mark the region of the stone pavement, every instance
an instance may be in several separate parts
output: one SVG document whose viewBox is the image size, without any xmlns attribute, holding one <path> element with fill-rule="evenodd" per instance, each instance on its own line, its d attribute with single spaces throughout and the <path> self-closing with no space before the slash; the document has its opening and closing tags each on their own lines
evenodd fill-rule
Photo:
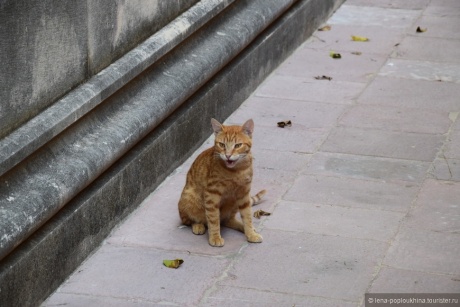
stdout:
<svg viewBox="0 0 460 307">
<path fill-rule="evenodd" d="M 460 293 L 460 86 L 460 0 L 349 0 L 329 19 L 330 31 L 318 31 L 278 68 L 226 122 L 240 124 L 250 117 L 255 121 L 254 148 L 255 164 L 253 190 L 268 189 L 265 200 L 256 208 L 273 213 L 254 222 L 264 239 L 262 244 L 248 244 L 241 233 L 228 229 L 222 231 L 226 245 L 221 248 L 209 247 L 206 236 L 194 236 L 189 227 L 180 227 L 177 205 L 189 166 L 198 153 L 212 144 L 212 137 L 186 162 L 180 167 L 129 216 L 98 249 L 42 306 L 295 306 L 364 306 L 365 292 L 434 293 Z M 180 258 L 185 261 L 179 269 L 164 268 L 162 260 Z M 291 119 L 292 127 L 278 128 L 276 122 Z M 351 41 L 351 34 L 368 37 L 368 42 Z M 341 59 L 331 59 L 330 51 L 341 53 Z M 315 80 L 315 76 L 325 75 L 333 80 Z M 418 25 L 427 32 L 416 33 Z"/>
</svg>

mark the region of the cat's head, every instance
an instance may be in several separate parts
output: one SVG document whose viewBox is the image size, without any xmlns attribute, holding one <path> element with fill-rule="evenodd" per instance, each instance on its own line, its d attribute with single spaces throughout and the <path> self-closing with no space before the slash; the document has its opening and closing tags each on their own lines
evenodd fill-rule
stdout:
<svg viewBox="0 0 460 307">
<path fill-rule="evenodd" d="M 252 135 L 254 127 L 254 123 L 252 119 L 250 119 L 241 126 L 224 126 L 215 119 L 211 119 L 211 123 L 215 134 L 215 154 L 219 156 L 222 160 L 227 168 L 233 168 L 244 161 L 247 161 L 248 155 L 250 152 L 252 144 Z"/>
</svg>

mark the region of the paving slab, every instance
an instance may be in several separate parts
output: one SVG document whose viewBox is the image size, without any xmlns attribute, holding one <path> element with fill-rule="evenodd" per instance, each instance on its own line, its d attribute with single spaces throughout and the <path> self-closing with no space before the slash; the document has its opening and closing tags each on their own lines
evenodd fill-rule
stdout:
<svg viewBox="0 0 460 307">
<path fill-rule="evenodd" d="M 329 50 L 305 48 L 299 49 L 286 61 L 276 70 L 278 74 L 293 76 L 304 78 L 311 78 L 324 75 L 330 77 L 334 80 L 342 81 L 361 82 L 367 82 L 375 76 L 375 72 L 386 62 L 387 55 L 372 54 L 368 53 L 358 55 L 351 53 L 359 50 L 360 44 L 355 42 L 356 48 L 351 52 L 347 51 L 343 51 L 339 48 Z M 340 59 L 335 59 L 330 56 L 330 51 L 338 52 L 342 55 Z M 329 82 L 322 80 L 318 82 Z M 351 40 L 349 35 L 347 40 Z M 361 43 L 362 46 L 367 43 Z"/>
<path fill-rule="evenodd" d="M 445 12 L 439 12 L 435 15 L 430 15 L 435 12 L 432 10 L 428 11 L 431 6 L 424 12 L 424 15 L 416 22 L 420 27 L 428 31 L 422 33 L 418 33 L 422 35 L 416 35 L 416 37 L 424 38 L 429 37 L 436 37 L 446 39 L 460 39 L 460 32 L 455 30 L 460 26 L 460 19 L 458 18 L 460 14 L 458 9 L 454 10 L 450 9 L 451 14 L 457 13 L 457 16 L 450 16 Z M 443 49 L 447 47 L 446 45 L 440 45 Z M 426 15 L 427 11 L 429 12 L 428 15 Z M 446 60 L 443 57 L 442 60 Z M 435 4 L 436 2 L 432 3 Z"/>
<path fill-rule="evenodd" d="M 423 161 L 432 161 L 442 146 L 445 136 L 439 135 L 393 131 L 378 130 L 352 127 L 340 127 L 333 130 L 319 150 L 326 152 L 332 152 L 382 157 Z"/>
<path fill-rule="evenodd" d="M 453 159 L 460 159 L 460 131 L 454 131 L 449 137 L 448 141 L 446 144 L 446 148 L 444 152 L 444 157 L 450 158 Z"/>
<path fill-rule="evenodd" d="M 171 269 L 161 265 L 166 256 L 164 251 L 152 249 L 137 249 L 106 244 L 98 250 L 96 254 L 83 264 L 76 274 L 72 275 L 65 285 L 60 288 L 60 293 L 67 293 L 68 289 L 73 293 L 90 296 L 101 297 L 106 297 L 110 300 L 121 299 L 128 301 L 139 300 L 159 304 L 175 304 L 183 306 L 192 306 L 197 304 L 206 290 L 212 285 L 213 279 L 218 277 L 227 265 L 229 260 L 221 258 L 213 258 L 191 255 L 185 252 L 169 253 L 170 259 L 181 258 L 185 260 L 180 269 Z M 53 299 L 48 304 L 53 305 Z"/>
<path fill-rule="evenodd" d="M 330 82 L 315 80 L 314 77 L 319 75 L 317 71 L 309 70 L 311 73 L 311 77 L 303 78 L 299 77 L 275 74 L 260 86 L 259 90 L 257 91 L 256 96 L 263 97 L 283 98 L 287 99 L 307 101 L 322 102 L 337 104 L 351 104 L 354 100 L 365 87 L 365 83 L 342 81 L 330 81 Z"/>
<path fill-rule="evenodd" d="M 299 295 L 288 293 L 284 293 L 239 287 L 223 286 L 218 286 L 216 291 L 211 294 L 205 301 L 205 306 L 226 306 L 230 307 L 235 306 L 261 307 L 274 306 L 300 306 L 323 307 L 347 307 L 356 306 L 356 302 L 352 302 L 344 300 L 312 296 Z"/>
<path fill-rule="evenodd" d="M 345 177 L 349 177 L 359 179 L 368 179 L 383 180 L 388 182 L 395 181 L 404 181 L 422 183 L 431 164 L 428 162 L 405 160 L 384 158 L 356 155 L 318 152 L 311 159 L 307 167 L 301 174 L 316 174 L 328 176 Z"/>
<path fill-rule="evenodd" d="M 127 299 L 123 298 L 115 298 L 104 296 L 97 296 L 85 294 L 65 293 L 58 292 L 51 297 L 46 303 L 46 306 L 60 306 L 75 307 L 96 306 L 131 307 L 154 306 L 158 306 L 158 303 L 150 301 L 140 298 L 131 298 Z"/>
<path fill-rule="evenodd" d="M 434 178 L 440 180 L 446 180 L 460 182 L 460 160 L 456 159 L 449 159 L 441 157 L 436 159 L 433 163 L 432 169 L 430 170 L 430 174 L 431 178 Z"/>
<path fill-rule="evenodd" d="M 257 97 L 253 96 L 234 113 L 230 117 L 227 121 L 230 122 L 241 123 L 250 118 L 254 119 L 255 127 L 255 140 L 260 126 L 276 127 L 278 122 L 288 120 L 290 120 L 295 127 L 306 128 L 322 128 L 335 126 L 338 118 L 342 115 L 347 106 L 342 104 L 324 103 L 305 101 L 291 100 L 280 98 Z M 257 147 L 257 141 L 254 145 Z M 308 110 L 308 112 L 303 111 Z"/>
<path fill-rule="evenodd" d="M 424 12 L 424 15 L 430 16 L 451 17 L 456 17 L 460 16 L 460 10 L 453 8 L 453 7 L 456 3 L 457 5 L 459 4 L 452 1 L 452 6 L 445 6 L 441 5 L 444 3 L 437 1 L 436 2 L 432 2 L 431 5 L 426 8 Z"/>
<path fill-rule="evenodd" d="M 442 134 L 447 133 L 452 123 L 449 117 L 449 113 L 431 110 L 427 110 L 416 108 L 410 108 L 364 105 L 357 105 L 348 110 L 339 122 L 340 126 L 364 128 L 387 130 L 388 131 L 398 131 L 418 133 L 437 134 Z"/>
<path fill-rule="evenodd" d="M 384 260 L 384 264 L 393 267 L 404 269 L 443 274 L 460 275 L 460 259 L 458 256 L 460 252 L 460 236 L 458 233 L 436 232 L 419 227 L 415 228 L 409 227 L 401 227 Z"/>
<path fill-rule="evenodd" d="M 413 23 L 421 14 L 421 10 L 402 9 L 394 8 L 385 8 L 374 6 L 375 7 L 361 5 L 357 6 L 346 3 L 340 9 L 340 14 L 334 14 L 327 22 L 331 24 L 344 25 L 377 26 L 388 28 L 409 28 Z"/>
<path fill-rule="evenodd" d="M 255 246 L 241 255 L 241 259 L 227 272 L 235 278 L 227 278 L 218 283 L 220 285 L 241 287 L 267 291 L 290 293 L 298 295 L 304 295 L 347 300 L 356 302 L 360 301 L 376 268 L 382 260 L 381 255 L 387 247 L 386 243 L 376 241 L 323 235 L 312 235 L 301 232 L 279 231 L 264 229 L 264 235 L 268 239 L 266 243 Z"/>
<path fill-rule="evenodd" d="M 379 72 L 379 75 L 384 76 L 390 76 L 396 78 L 405 78 L 419 80 L 423 80 L 443 82 L 449 82 L 460 83 L 460 65 L 456 63 L 431 62 L 427 61 L 403 59 L 389 59 Z"/>
<path fill-rule="evenodd" d="M 257 147 L 263 149 L 271 150 L 288 151 L 306 153 L 314 153 L 326 138 L 330 129 L 326 128 L 309 128 L 303 129 L 295 124 L 291 127 L 279 128 L 275 126 L 269 127 L 259 127 L 259 139 L 257 142 Z"/>
<path fill-rule="evenodd" d="M 450 82 L 433 82 L 421 80 L 407 79 L 377 76 L 363 92 L 356 101 L 360 104 L 366 104 L 387 106 L 424 109 L 429 110 L 447 112 L 452 112 L 460 110 L 460 85 Z M 412 94 L 417 92 L 417 95 Z"/>
<path fill-rule="evenodd" d="M 392 57 L 400 59 L 405 59 L 434 62 L 453 63 L 459 64 L 460 60 L 457 49 L 458 45 L 457 38 L 444 38 L 423 36 L 407 36 L 400 44 L 393 53 Z"/>
<path fill-rule="evenodd" d="M 282 201 L 276 207 L 272 214 L 273 216 L 264 223 L 264 229 L 277 229 L 289 231 L 295 231 L 313 234 L 323 234 L 328 235 L 362 239 L 371 239 L 386 242 L 393 238 L 397 231 L 400 223 L 406 214 L 402 212 L 384 211 L 376 209 L 367 209 L 330 205 L 318 203 L 314 204 L 295 202 Z M 289 225 L 284 221 L 290 221 Z"/>
<path fill-rule="evenodd" d="M 421 189 L 413 208 L 409 213 L 405 222 L 406 227 L 421 228 L 431 230 L 437 232 L 444 232 L 460 235 L 460 183 L 447 182 L 443 182 L 432 180 L 426 180 Z"/>
<path fill-rule="evenodd" d="M 433 274 L 423 272 L 399 269 L 388 267 L 383 267 L 379 272 L 377 277 L 369 290 L 370 293 L 458 293 L 460 290 L 460 275 L 455 275 Z"/>
<path fill-rule="evenodd" d="M 328 31 L 317 31 L 308 41 L 303 47 L 320 50 L 341 52 L 347 52 L 344 59 L 358 60 L 361 55 L 373 60 L 372 56 L 377 54 L 387 56 L 393 51 L 395 45 L 401 42 L 405 35 L 405 29 L 397 28 L 383 28 L 379 26 L 360 25 L 332 24 L 327 24 L 332 28 Z M 356 42 L 351 39 L 352 35 L 365 37 L 370 40 L 366 42 Z M 356 54 L 357 52 L 362 54 Z M 337 64 L 339 61 L 335 61 Z"/>
<path fill-rule="evenodd" d="M 430 2 L 430 0 L 413 0 L 409 1 L 405 0 L 379 0 L 375 1 L 361 0 L 347 0 L 347 5 L 366 6 L 372 7 L 393 8 L 421 10 L 425 8 Z"/>
<path fill-rule="evenodd" d="M 340 205 L 341 206 L 383 210 L 406 212 L 416 196 L 419 188 L 416 184 L 412 183 L 398 184 L 400 183 L 390 183 L 383 181 L 375 181 L 314 175 L 299 175 L 291 188 L 282 198 L 286 200 L 314 204 Z"/>
</svg>

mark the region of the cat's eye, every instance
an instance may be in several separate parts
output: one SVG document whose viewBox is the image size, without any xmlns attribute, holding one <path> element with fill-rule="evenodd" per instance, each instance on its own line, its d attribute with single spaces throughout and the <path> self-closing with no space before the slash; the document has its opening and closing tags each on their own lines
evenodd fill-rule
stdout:
<svg viewBox="0 0 460 307">
<path fill-rule="evenodd" d="M 242 143 L 238 143 L 234 145 L 234 148 L 240 148 L 242 145 Z"/>
<path fill-rule="evenodd" d="M 219 142 L 218 144 L 221 148 L 225 148 L 225 143 Z"/>
</svg>

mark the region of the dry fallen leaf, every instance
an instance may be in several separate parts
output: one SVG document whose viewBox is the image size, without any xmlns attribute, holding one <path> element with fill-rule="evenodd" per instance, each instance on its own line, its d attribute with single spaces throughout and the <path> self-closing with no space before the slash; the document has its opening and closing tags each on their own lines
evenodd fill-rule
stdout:
<svg viewBox="0 0 460 307">
<path fill-rule="evenodd" d="M 366 37 L 360 36 L 356 36 L 352 35 L 351 37 L 353 41 L 365 42 L 370 40 Z"/>
<path fill-rule="evenodd" d="M 271 215 L 271 213 L 263 211 L 264 210 L 258 210 L 254 212 L 253 216 L 256 218 L 260 219 L 261 216 L 267 216 Z"/>
<path fill-rule="evenodd" d="M 278 127 L 283 128 L 287 126 L 291 126 L 292 124 L 290 120 L 286 120 L 288 121 L 282 121 L 277 123 Z"/>
<path fill-rule="evenodd" d="M 324 76 L 319 76 L 313 77 L 317 80 L 327 80 L 331 81 L 332 79 L 333 78 L 328 76 L 322 75 Z"/>
<path fill-rule="evenodd" d="M 356 55 L 361 55 L 362 53 L 363 52 L 354 51 L 356 52 L 351 52 L 351 54 Z"/>
<path fill-rule="evenodd" d="M 171 268 L 177 269 L 184 261 L 181 259 L 176 259 L 172 260 L 163 260 L 163 263 L 166 267 Z"/>
<path fill-rule="evenodd" d="M 330 56 L 334 59 L 339 59 L 341 58 L 341 54 L 339 53 L 335 53 L 334 51 L 330 51 Z"/>
<path fill-rule="evenodd" d="M 326 25 L 318 29 L 318 31 L 329 31 L 331 30 L 331 26 L 330 25 Z"/>
<path fill-rule="evenodd" d="M 427 30 L 427 28 L 421 28 L 419 25 L 416 30 L 417 34 L 418 33 L 426 32 Z"/>
</svg>

